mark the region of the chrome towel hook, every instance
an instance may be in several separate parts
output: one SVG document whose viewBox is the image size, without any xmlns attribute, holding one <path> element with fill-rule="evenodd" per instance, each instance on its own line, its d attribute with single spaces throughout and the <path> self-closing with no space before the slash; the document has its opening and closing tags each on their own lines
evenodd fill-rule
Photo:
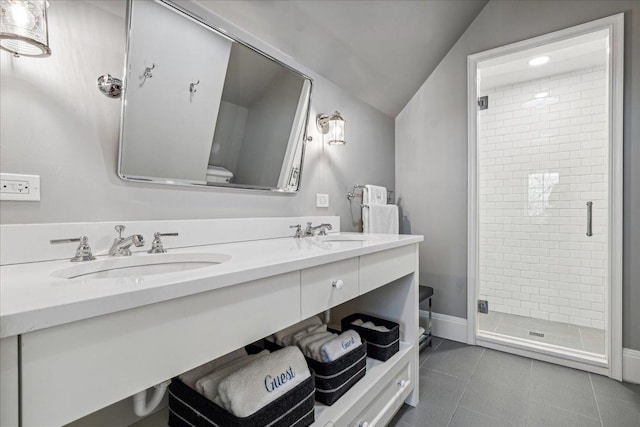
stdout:
<svg viewBox="0 0 640 427">
<path fill-rule="evenodd" d="M 155 67 L 156 66 L 154 62 L 151 67 L 146 67 L 143 73 L 143 80 L 141 84 L 141 85 L 145 83 L 148 78 L 152 78 L 153 76 L 153 74 L 151 72 Z"/>
<path fill-rule="evenodd" d="M 153 76 L 151 72 L 155 67 L 155 63 L 153 63 L 151 67 L 146 67 L 144 72 L 143 75 L 146 78 L 152 78 Z"/>
</svg>

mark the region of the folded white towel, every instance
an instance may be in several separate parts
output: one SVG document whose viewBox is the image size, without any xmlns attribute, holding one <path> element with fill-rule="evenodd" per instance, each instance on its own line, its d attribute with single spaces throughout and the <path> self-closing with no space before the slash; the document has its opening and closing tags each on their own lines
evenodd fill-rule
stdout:
<svg viewBox="0 0 640 427">
<path fill-rule="evenodd" d="M 303 352 L 307 357 L 317 361 L 322 362 L 322 359 L 320 355 L 320 348 L 327 342 L 336 338 L 339 334 L 331 333 L 330 335 L 326 335 L 312 342 L 307 345 Z"/>
<path fill-rule="evenodd" d="M 328 325 L 325 324 L 318 326 L 313 326 L 303 331 L 297 333 L 293 335 L 293 337 L 291 341 L 291 345 L 293 345 L 297 346 L 300 339 L 301 339 L 313 333 L 325 332 L 327 330 L 327 326 Z M 287 341 L 286 338 L 285 341 Z"/>
<path fill-rule="evenodd" d="M 276 343 L 282 346 L 287 346 L 292 345 L 290 341 L 293 337 L 293 335 L 308 328 L 312 326 L 317 326 L 322 325 L 322 321 L 319 316 L 314 316 L 304 320 L 294 325 L 288 327 L 274 334 L 275 340 Z M 287 342 L 283 341 L 287 338 Z"/>
<path fill-rule="evenodd" d="M 320 331 L 322 332 L 313 333 L 306 336 L 298 340 L 297 345 L 306 355 L 306 349 L 309 344 L 319 339 L 333 335 L 331 332 L 325 331 Z"/>
<path fill-rule="evenodd" d="M 361 319 L 357 319 L 353 321 L 352 320 L 351 324 L 354 325 L 371 329 L 376 330 L 382 332 L 388 332 L 391 330 L 385 326 L 379 325 L 381 326 L 377 326 L 370 321 L 365 323 Z"/>
<path fill-rule="evenodd" d="M 193 389 L 196 389 L 196 382 L 201 378 L 207 375 L 226 364 L 236 359 L 247 356 L 247 351 L 243 348 L 241 348 L 195 368 L 180 375 L 179 377 L 182 382 Z"/>
<path fill-rule="evenodd" d="M 387 191 L 386 187 L 379 186 L 373 185 L 365 185 L 365 188 L 363 192 L 363 204 L 387 204 Z"/>
<path fill-rule="evenodd" d="M 376 326 L 373 322 L 369 321 L 364 323 L 363 324 L 361 320 L 358 326 L 378 331 L 383 332 L 389 332 L 390 330 L 385 326 L 379 325 L 381 326 Z M 355 321 L 351 323 L 355 325 Z"/>
<path fill-rule="evenodd" d="M 399 218 L 398 207 L 395 205 L 369 204 L 367 206 L 362 208 L 363 230 L 366 233 L 395 234 L 399 234 Z"/>
<path fill-rule="evenodd" d="M 310 372 L 303 356 L 299 349 L 291 346 L 282 349 L 256 360 L 225 378 L 218 386 L 218 400 L 225 409 L 237 417 L 244 417 L 249 416 L 292 389 L 310 376 Z"/>
<path fill-rule="evenodd" d="M 319 350 L 321 361 L 326 362 L 330 362 L 335 360 L 358 347 L 361 343 L 361 339 L 358 333 L 352 330 L 344 332 L 335 338 L 323 344 Z"/>
<path fill-rule="evenodd" d="M 269 350 L 264 350 L 257 354 L 244 356 L 222 366 L 204 377 L 200 378 L 196 383 L 196 390 L 209 399 L 214 400 L 218 393 L 218 387 L 222 380 L 234 372 L 240 369 L 244 366 L 269 354 Z"/>
</svg>

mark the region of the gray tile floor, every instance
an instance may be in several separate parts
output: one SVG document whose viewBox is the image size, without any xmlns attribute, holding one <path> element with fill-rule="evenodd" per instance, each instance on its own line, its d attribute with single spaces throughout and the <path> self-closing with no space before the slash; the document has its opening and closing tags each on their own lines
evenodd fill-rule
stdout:
<svg viewBox="0 0 640 427">
<path fill-rule="evenodd" d="M 478 315 L 479 330 L 492 332 L 529 340 L 567 347 L 573 349 L 582 350 L 598 354 L 604 354 L 605 344 L 604 330 L 533 318 L 510 314 L 494 312 Z M 544 334 L 544 338 L 530 335 L 531 331 Z"/>
<path fill-rule="evenodd" d="M 389 425 L 397 427 L 423 427 L 438 426 L 461 427 L 529 426 L 586 427 L 640 427 L 640 385 L 618 382 L 605 377 L 492 350 L 435 338 L 433 346 L 424 350 L 420 356 L 420 402 L 416 408 L 405 405 Z"/>
</svg>

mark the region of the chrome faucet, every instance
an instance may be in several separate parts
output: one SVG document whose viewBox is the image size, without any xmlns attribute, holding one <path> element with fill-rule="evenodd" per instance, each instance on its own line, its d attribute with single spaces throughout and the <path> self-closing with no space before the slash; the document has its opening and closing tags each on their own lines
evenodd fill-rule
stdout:
<svg viewBox="0 0 640 427">
<path fill-rule="evenodd" d="M 177 236 L 180 234 L 176 232 L 168 233 L 155 232 L 154 235 L 154 239 L 152 242 L 152 247 L 147 253 L 153 254 L 166 253 L 167 251 L 163 246 L 162 242 L 161 237 L 166 236 Z"/>
<path fill-rule="evenodd" d="M 130 256 L 131 254 L 130 246 L 134 245 L 139 248 L 145 244 L 143 236 L 139 234 L 135 234 L 124 238 L 122 238 L 122 231 L 124 231 L 126 227 L 123 225 L 117 225 L 115 228 L 119 235 L 114 241 L 108 255 L 113 256 Z"/>
<path fill-rule="evenodd" d="M 313 227 L 311 222 L 307 222 L 307 226 L 304 232 L 305 236 L 314 236 L 316 230 L 319 230 L 318 235 L 327 235 L 326 231 L 328 230 L 332 230 L 332 225 L 330 224 L 321 224 L 317 226 Z"/>
<path fill-rule="evenodd" d="M 88 261 L 97 259 L 92 255 L 92 251 L 88 243 L 88 236 L 82 236 L 78 238 L 56 239 L 50 241 L 51 244 L 69 243 L 74 242 L 79 242 L 79 246 L 77 247 L 75 256 L 69 260 L 72 262 Z"/>
<path fill-rule="evenodd" d="M 295 225 L 292 225 L 288 228 L 294 228 L 296 229 L 295 233 L 293 237 L 296 238 L 300 238 L 304 237 L 300 223 Z"/>
</svg>

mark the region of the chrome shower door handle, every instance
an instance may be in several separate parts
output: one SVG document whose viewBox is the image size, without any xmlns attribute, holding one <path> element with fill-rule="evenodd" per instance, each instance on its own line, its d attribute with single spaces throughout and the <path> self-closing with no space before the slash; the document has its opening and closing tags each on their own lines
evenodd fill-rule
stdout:
<svg viewBox="0 0 640 427">
<path fill-rule="evenodd" d="M 594 202 L 590 201 L 586 203 L 587 209 L 587 229 L 586 236 L 590 237 L 593 235 L 592 230 L 592 211 L 593 203 Z"/>
</svg>

